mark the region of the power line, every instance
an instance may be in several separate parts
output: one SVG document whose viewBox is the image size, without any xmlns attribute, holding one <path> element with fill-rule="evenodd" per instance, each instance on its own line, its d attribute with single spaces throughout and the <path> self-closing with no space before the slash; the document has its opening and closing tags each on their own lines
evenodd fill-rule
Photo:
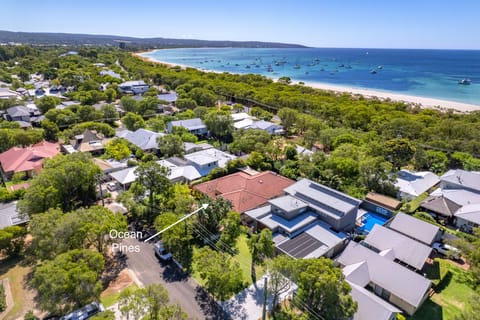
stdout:
<svg viewBox="0 0 480 320">
<path fill-rule="evenodd" d="M 216 244 L 211 238 L 211 236 L 216 236 L 204 226 L 198 222 L 197 222 L 189 226 L 201 237 L 201 238 L 209 244 L 216 250 L 220 252 L 227 253 L 231 254 L 234 259 L 240 264 L 248 268 L 252 267 L 241 260 L 235 259 L 236 254 L 233 248 L 221 240 L 218 241 L 226 247 L 223 249 Z M 323 320 L 324 318 L 318 314 L 315 310 L 308 306 L 308 304 L 297 296 L 295 298 L 295 302 L 300 305 L 301 308 L 311 315 L 314 319 Z M 286 278 L 293 283 L 293 281 L 287 277 Z"/>
</svg>

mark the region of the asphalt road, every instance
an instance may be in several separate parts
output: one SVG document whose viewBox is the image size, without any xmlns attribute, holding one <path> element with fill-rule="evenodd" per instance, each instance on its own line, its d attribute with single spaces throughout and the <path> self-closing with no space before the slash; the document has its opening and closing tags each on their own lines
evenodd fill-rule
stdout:
<svg viewBox="0 0 480 320">
<path fill-rule="evenodd" d="M 126 252 L 127 260 L 127 267 L 133 271 L 137 277 L 145 286 L 151 284 L 161 284 L 168 290 L 171 302 L 179 304 L 188 315 L 188 319 L 227 319 L 217 304 L 217 303 L 209 298 L 209 297 L 193 279 L 184 273 L 172 262 L 163 265 L 155 256 L 152 243 L 145 243 L 136 239 L 131 238 L 122 240 L 122 245 L 128 245 L 139 246 L 141 252 Z"/>
</svg>

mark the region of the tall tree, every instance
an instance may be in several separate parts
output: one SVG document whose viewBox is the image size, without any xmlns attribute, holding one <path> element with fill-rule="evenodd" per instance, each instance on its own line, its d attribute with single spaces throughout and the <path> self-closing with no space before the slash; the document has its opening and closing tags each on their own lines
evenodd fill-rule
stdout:
<svg viewBox="0 0 480 320">
<path fill-rule="evenodd" d="M 217 111 L 212 111 L 207 114 L 204 119 L 204 122 L 208 130 L 216 137 L 220 139 L 225 140 L 231 136 L 233 132 L 234 127 L 233 126 L 233 119 L 229 112 L 221 111 L 215 110 Z"/>
<path fill-rule="evenodd" d="M 406 165 L 411 160 L 415 153 L 415 148 L 408 139 L 402 138 L 399 138 L 386 141 L 383 148 L 384 152 L 384 156 L 387 161 L 391 162 L 395 170 L 400 170 L 402 166 Z"/>
<path fill-rule="evenodd" d="M 119 119 L 119 113 L 113 104 L 106 104 L 101 107 L 102 117 L 107 120 L 104 120 L 108 123 L 113 125 L 114 121 Z"/>
<path fill-rule="evenodd" d="M 72 250 L 59 255 L 53 260 L 45 262 L 37 267 L 33 274 L 31 281 L 31 285 L 37 290 L 37 296 L 38 306 L 43 310 L 51 312 L 54 314 L 64 314 L 86 304 L 98 299 L 102 290 L 102 286 L 100 280 L 100 274 L 104 268 L 104 260 L 102 255 L 94 251 L 88 250 Z"/>
<path fill-rule="evenodd" d="M 272 295 L 272 315 L 275 315 L 277 308 L 278 300 L 281 295 L 289 291 L 293 287 L 293 282 L 288 278 L 291 278 L 291 273 L 294 269 L 293 264 L 294 264 L 294 260 L 288 256 L 284 255 L 278 255 L 268 263 L 268 283 L 267 288 L 268 294 Z"/>
<path fill-rule="evenodd" d="M 183 148 L 183 142 L 181 138 L 177 135 L 173 134 L 169 134 L 158 138 L 157 140 L 158 144 L 158 147 L 163 156 L 167 157 L 178 156 L 182 156 L 184 151 Z"/>
<path fill-rule="evenodd" d="M 230 256 L 224 253 L 220 253 L 211 249 L 208 247 L 203 247 L 195 252 L 193 258 L 194 264 L 199 273 L 200 277 L 205 281 L 205 289 L 215 298 L 222 301 L 228 298 L 239 290 L 243 285 L 242 272 L 238 263 L 232 260 Z"/>
<path fill-rule="evenodd" d="M 123 96 L 121 99 L 121 104 L 122 108 L 125 112 L 129 112 L 136 113 L 138 110 L 138 103 L 136 100 L 129 96 Z"/>
<path fill-rule="evenodd" d="M 221 245 L 225 244 L 227 246 L 232 248 L 235 247 L 236 241 L 240 235 L 241 231 L 241 227 L 240 214 L 234 211 L 229 211 L 226 216 L 226 217 L 221 220 L 222 230 L 220 239 L 221 241 Z"/>
<path fill-rule="evenodd" d="M 120 241 L 122 239 L 113 239 L 108 236 L 111 230 L 115 230 L 119 232 L 127 231 L 127 226 L 126 219 L 121 213 L 114 213 L 106 208 L 97 206 L 93 206 L 88 208 L 84 208 L 64 214 L 59 210 L 52 209 L 45 213 L 32 216 L 29 226 L 32 239 L 29 249 L 31 254 L 40 260 L 48 259 L 52 259 L 57 255 L 65 252 L 69 250 L 85 248 L 87 249 L 94 248 L 99 252 L 107 256 L 106 246 L 111 243 Z"/>
<path fill-rule="evenodd" d="M 265 228 L 258 234 L 252 234 L 247 243 L 252 257 L 251 264 L 251 277 L 255 282 L 256 278 L 255 266 L 263 264 L 266 258 L 272 258 L 274 254 L 274 243 L 272 239 L 272 233 L 270 229 Z"/>
<path fill-rule="evenodd" d="M 165 288 L 158 284 L 151 284 L 144 288 L 134 290 L 126 289 L 120 294 L 119 301 L 119 309 L 122 315 L 128 319 L 170 320 L 182 320 L 187 319 L 187 316 L 178 305 L 170 305 L 168 292 Z"/>
<path fill-rule="evenodd" d="M 36 100 L 36 105 L 39 110 L 44 114 L 49 110 L 55 108 L 61 101 L 58 97 L 50 96 L 45 96 L 41 98 Z"/>
<path fill-rule="evenodd" d="M 22 250 L 24 246 L 24 240 L 26 233 L 26 228 L 19 226 L 10 226 L 0 230 L 0 252 L 9 256 L 13 256 L 19 254 Z"/>
<path fill-rule="evenodd" d="M 153 217 L 154 208 L 156 203 L 155 199 L 155 195 L 161 194 L 168 190 L 168 189 L 171 184 L 170 180 L 167 178 L 170 173 L 169 168 L 162 166 L 154 161 L 143 163 L 135 170 L 137 177 L 137 183 L 145 188 L 147 192 L 149 200 L 148 204 L 150 209 L 148 219 L 149 221 L 153 221 L 154 215 Z"/>
<path fill-rule="evenodd" d="M 93 163 L 89 154 L 83 153 L 76 153 L 67 155 L 59 155 L 45 162 L 43 171 L 33 179 L 23 198 L 19 203 L 19 207 L 22 212 L 30 214 L 44 212 L 50 208 L 60 207 L 66 212 L 79 207 L 90 205 L 96 198 L 96 189 L 97 179 L 101 172 L 100 168 Z"/>
<path fill-rule="evenodd" d="M 357 304 L 350 295 L 351 288 L 344 278 L 344 276 L 340 268 L 334 267 L 334 261 L 324 258 L 318 259 L 301 259 L 295 261 L 293 274 L 295 283 L 298 285 L 297 298 L 307 305 L 309 310 L 322 315 L 325 320 L 346 320 L 351 318 L 355 313 L 357 309 Z"/>
<path fill-rule="evenodd" d="M 112 140 L 107 144 L 105 153 L 107 156 L 116 160 L 122 160 L 127 158 L 131 155 L 131 151 L 129 147 L 128 142 L 124 139 L 120 138 L 116 138 Z"/>
<path fill-rule="evenodd" d="M 138 129 L 146 127 L 145 126 L 145 122 L 143 118 L 139 115 L 131 112 L 127 112 L 127 114 L 123 117 L 121 119 L 122 122 L 128 130 L 135 131 Z"/>
<path fill-rule="evenodd" d="M 186 220 L 182 223 L 178 224 L 166 231 L 162 235 L 162 241 L 175 258 L 182 266 L 188 270 L 190 269 L 191 265 L 193 250 L 191 240 L 193 239 L 191 226 L 192 222 L 191 220 Z M 170 212 L 166 212 L 156 217 L 154 225 L 157 231 L 163 230 L 163 229 L 181 219 L 183 215 L 177 214 Z"/>
<path fill-rule="evenodd" d="M 293 126 L 296 122 L 299 115 L 299 111 L 289 108 L 283 108 L 278 111 L 278 117 L 282 120 L 282 124 L 284 127 L 286 131 L 290 131 Z"/>
<path fill-rule="evenodd" d="M 208 197 L 202 198 L 202 203 L 206 203 L 209 204 L 207 208 L 198 212 L 198 222 L 208 229 L 211 233 L 216 234 L 219 232 L 220 223 L 226 216 L 228 212 L 232 209 L 232 205 L 230 201 L 220 197 L 213 199 Z"/>
</svg>

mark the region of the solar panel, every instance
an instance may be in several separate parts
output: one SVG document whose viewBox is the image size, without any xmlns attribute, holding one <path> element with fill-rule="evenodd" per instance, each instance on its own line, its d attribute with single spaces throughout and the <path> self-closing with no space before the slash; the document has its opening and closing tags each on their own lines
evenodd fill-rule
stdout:
<svg viewBox="0 0 480 320">
<path fill-rule="evenodd" d="M 317 249 L 325 245 L 325 244 L 306 233 L 303 233 L 298 236 L 292 239 L 286 241 L 279 245 L 279 249 L 296 258 L 302 258 L 306 256 Z"/>
</svg>

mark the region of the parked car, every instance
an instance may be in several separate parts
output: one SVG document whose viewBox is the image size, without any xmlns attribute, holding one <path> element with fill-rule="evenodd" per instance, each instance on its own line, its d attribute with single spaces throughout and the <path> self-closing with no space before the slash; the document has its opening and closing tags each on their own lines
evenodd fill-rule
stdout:
<svg viewBox="0 0 480 320">
<path fill-rule="evenodd" d="M 432 246 L 434 252 L 441 254 L 450 258 L 457 259 L 461 258 L 461 254 L 460 250 L 448 244 L 441 243 L 439 242 L 435 242 Z"/>
<path fill-rule="evenodd" d="M 105 311 L 105 310 L 104 306 L 100 303 L 96 302 L 93 302 L 64 316 L 59 319 L 62 320 L 83 320 L 87 319 L 91 317 L 97 313 Z"/>
<path fill-rule="evenodd" d="M 164 262 L 170 261 L 172 258 L 172 254 L 166 250 L 166 249 L 161 241 L 159 241 L 154 244 L 154 248 L 155 254 L 157 258 Z"/>
<path fill-rule="evenodd" d="M 109 191 L 113 191 L 117 190 L 117 184 L 115 182 L 111 182 L 107 184 L 107 188 Z"/>
</svg>

